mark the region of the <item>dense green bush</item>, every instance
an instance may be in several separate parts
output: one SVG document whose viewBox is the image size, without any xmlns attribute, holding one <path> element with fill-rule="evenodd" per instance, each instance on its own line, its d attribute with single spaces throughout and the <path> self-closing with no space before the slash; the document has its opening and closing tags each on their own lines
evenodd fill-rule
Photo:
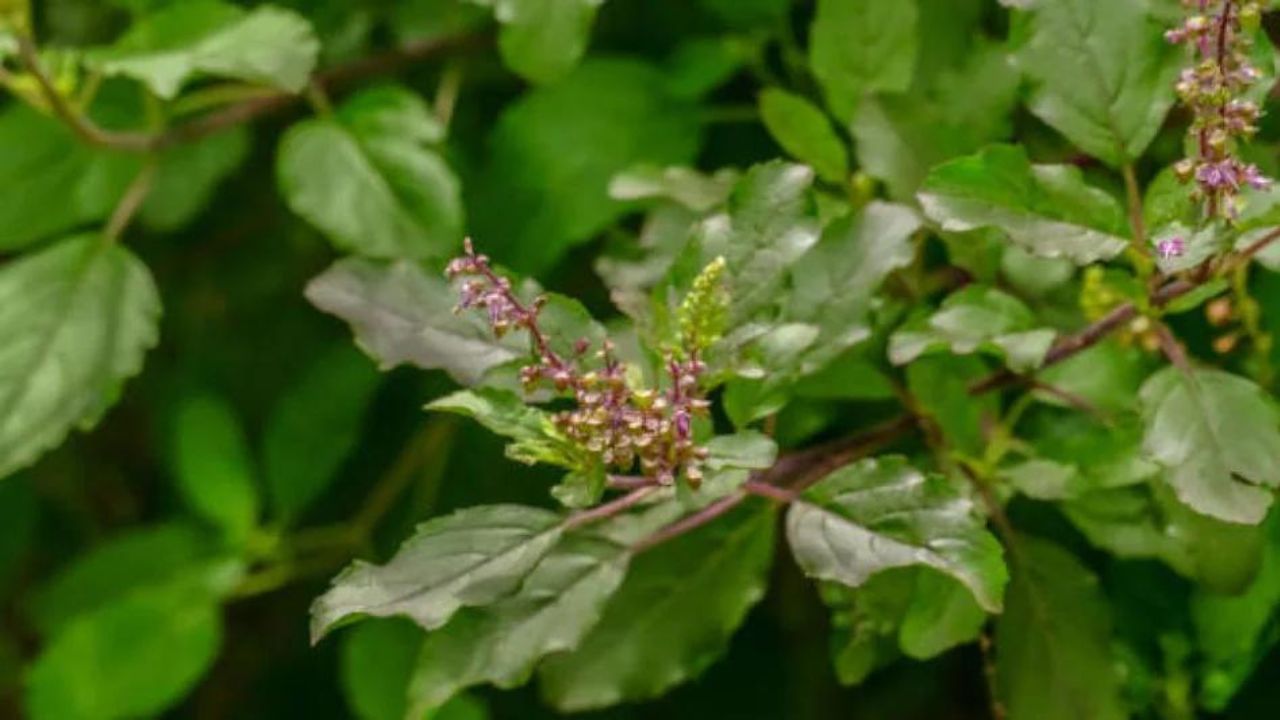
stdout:
<svg viewBox="0 0 1280 720">
<path fill-rule="evenodd" d="M 1280 325 L 1279 127 L 1264 113 L 1278 73 L 1269 3 L 1241 0 L 460 0 L 0 0 L 0 178 L 0 716 L 61 720 L 149 717 L 533 718 L 588 711 L 598 718 L 1006 718 L 1013 720 L 1272 718 L 1280 708 L 1269 687 L 1280 672 L 1280 521 L 1270 509 L 1280 480 L 1275 331 Z"/>
</svg>

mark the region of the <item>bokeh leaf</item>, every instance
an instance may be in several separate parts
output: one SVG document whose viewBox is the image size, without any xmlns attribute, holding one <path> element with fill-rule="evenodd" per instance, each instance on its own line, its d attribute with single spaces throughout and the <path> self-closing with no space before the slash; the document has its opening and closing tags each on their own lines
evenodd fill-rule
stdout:
<svg viewBox="0 0 1280 720">
<path fill-rule="evenodd" d="M 190 0 L 172 4 L 141 19 L 114 45 L 88 53 L 86 59 L 91 65 L 107 75 L 124 75 L 145 83 L 159 98 L 174 98 L 188 80 L 200 76 L 231 78 L 297 92 L 305 87 L 319 51 L 319 43 L 306 19 L 296 13 L 268 5 L 248 11 L 219 0 Z"/>
<path fill-rule="evenodd" d="M 405 88 L 383 87 L 365 91 L 344 103 L 332 118 L 309 119 L 295 125 L 281 140 L 276 172 L 282 193 L 292 210 L 322 231 L 337 248 L 374 258 L 443 258 L 458 248 L 462 238 L 462 209 L 460 184 L 446 161 L 428 145 L 439 140 L 442 130 L 424 102 Z"/>
<path fill-rule="evenodd" d="M 264 431 L 263 452 L 264 478 L 273 513 L 286 518 L 294 518 L 323 493 L 358 440 L 365 412 L 381 378 L 369 360 L 346 344 L 332 349 L 316 358 L 279 400 L 272 412 Z"/>
<path fill-rule="evenodd" d="M 470 207 L 504 208 L 503 212 L 472 213 L 471 221 L 478 246 L 519 272 L 536 273 L 553 265 L 570 247 L 587 240 L 627 210 L 627 205 L 608 197 L 609 180 L 616 174 L 642 162 L 663 166 L 690 163 L 701 144 L 696 109 L 686 101 L 672 96 L 658 70 L 635 60 L 608 59 L 585 62 L 561 81 L 529 92 L 504 110 L 490 136 L 488 160 L 474 184 L 475 195 L 468 198 Z"/>
<path fill-rule="evenodd" d="M 217 527 L 233 542 L 244 542 L 257 522 L 259 509 L 256 468 L 242 425 L 234 410 L 225 399 L 213 394 L 204 393 L 186 397 L 179 404 L 174 414 L 173 427 L 173 467 L 179 490 L 193 510 Z"/>
<path fill-rule="evenodd" d="M 215 660 L 224 631 L 215 599 L 182 586 L 171 586 L 123 598 L 73 620 L 54 637 L 30 670 L 25 707 L 32 720 L 97 720 L 159 714 L 184 696 Z"/>
<path fill-rule="evenodd" d="M 848 172 L 848 151 L 823 112 L 803 97 L 778 88 L 768 88 L 760 94 L 758 101 L 762 120 L 774 138 L 789 154 L 814 168 L 820 177 L 833 182 L 843 182 Z"/>
<path fill-rule="evenodd" d="M 0 478 L 28 464 L 62 440 L 73 427 L 91 427 L 115 400 L 124 381 L 141 370 L 144 353 L 157 342 L 160 308 L 158 294 L 148 269 L 131 253 L 95 234 L 65 239 L 36 254 L 28 255 L 0 267 L 0 331 L 9 339 L 0 354 Z"/>
<path fill-rule="evenodd" d="M 901 92 L 910 86 L 917 55 L 917 9 L 915 0 L 819 0 L 811 29 L 809 60 L 814 73 L 825 92 L 829 105 L 838 119 L 845 122 L 851 119 L 863 94 L 878 91 Z"/>
<path fill-rule="evenodd" d="M 1138 158 L 1155 136 L 1174 100 L 1173 85 L 1182 54 L 1163 39 L 1160 29 L 1147 18 L 1147 4 L 1141 0 L 1059 0 L 1035 3 L 1031 16 L 1030 38 L 1018 56 L 1019 64 L 1035 86 L 1028 105 L 1034 114 L 1070 139 L 1075 145 L 1116 168 Z"/>
</svg>

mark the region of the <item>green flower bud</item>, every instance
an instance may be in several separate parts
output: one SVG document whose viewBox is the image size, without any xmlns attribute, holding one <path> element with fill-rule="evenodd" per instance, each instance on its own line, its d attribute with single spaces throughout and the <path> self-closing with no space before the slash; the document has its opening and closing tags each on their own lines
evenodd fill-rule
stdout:
<svg viewBox="0 0 1280 720">
<path fill-rule="evenodd" d="M 694 281 L 678 312 L 678 323 L 681 347 L 689 354 L 702 353 L 721 337 L 726 327 L 730 299 L 724 276 L 727 265 L 723 257 L 718 257 L 703 269 Z"/>
</svg>

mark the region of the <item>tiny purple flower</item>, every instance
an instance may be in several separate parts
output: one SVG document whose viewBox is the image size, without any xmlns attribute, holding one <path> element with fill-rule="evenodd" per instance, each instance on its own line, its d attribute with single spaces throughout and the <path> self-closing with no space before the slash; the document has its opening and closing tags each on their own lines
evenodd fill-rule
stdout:
<svg viewBox="0 0 1280 720">
<path fill-rule="evenodd" d="M 1173 237 L 1160 241 L 1157 245 L 1157 252 L 1160 258 L 1167 260 L 1180 257 L 1185 253 L 1185 240 L 1181 237 Z"/>
</svg>

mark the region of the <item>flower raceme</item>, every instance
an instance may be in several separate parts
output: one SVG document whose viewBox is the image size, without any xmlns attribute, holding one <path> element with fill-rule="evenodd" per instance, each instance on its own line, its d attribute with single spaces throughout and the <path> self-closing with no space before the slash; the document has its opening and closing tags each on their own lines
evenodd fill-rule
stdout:
<svg viewBox="0 0 1280 720">
<path fill-rule="evenodd" d="M 1178 163 L 1175 169 L 1180 180 L 1194 183 L 1193 198 L 1205 204 L 1207 217 L 1233 219 L 1239 212 L 1239 193 L 1245 186 L 1264 190 L 1272 182 L 1263 176 L 1255 165 L 1244 162 L 1234 155 L 1236 143 L 1254 136 L 1261 111 L 1257 104 L 1244 97 L 1245 93 L 1261 76 L 1250 60 L 1251 35 L 1260 25 L 1260 6 L 1255 0 L 1182 0 L 1189 15 L 1182 24 L 1166 33 L 1166 40 L 1189 47 L 1195 62 L 1180 73 L 1176 88 L 1180 100 L 1194 113 L 1189 132 L 1191 155 Z"/>
<path fill-rule="evenodd" d="M 558 429 L 577 445 L 600 459 L 604 467 L 625 473 L 638 466 L 646 478 L 668 486 L 682 477 L 694 488 L 701 483 L 707 452 L 694 438 L 693 420 L 708 416 L 710 406 L 700 382 L 706 368 L 701 354 L 717 338 L 727 303 L 722 276 L 725 263 L 717 258 L 696 280 L 680 311 L 681 343 L 663 354 L 664 388 L 634 388 L 626 365 L 616 356 L 614 344 L 606 338 L 593 354 L 590 340 L 577 339 L 568 358 L 555 351 L 538 320 L 546 300 L 541 296 L 526 304 L 513 291 L 510 280 L 494 271 L 486 255 L 477 253 L 468 238 L 464 254 L 448 263 L 446 277 L 460 280 L 458 310 L 482 309 L 494 334 L 500 337 L 511 331 L 526 331 L 531 339 L 533 360 L 519 371 L 527 392 L 546 385 L 572 397 L 576 406 L 552 416 Z"/>
</svg>

